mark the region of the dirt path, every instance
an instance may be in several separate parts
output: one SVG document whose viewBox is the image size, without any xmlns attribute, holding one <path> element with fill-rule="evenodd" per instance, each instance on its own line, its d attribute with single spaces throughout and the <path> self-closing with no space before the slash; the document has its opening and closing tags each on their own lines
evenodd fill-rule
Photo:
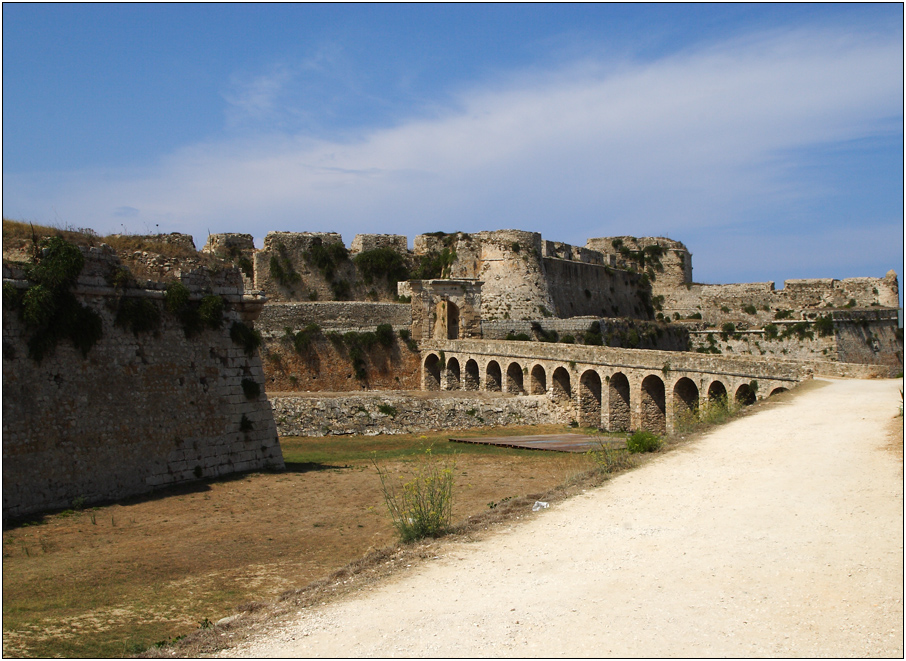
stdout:
<svg viewBox="0 0 906 661">
<path fill-rule="evenodd" d="M 476 544 L 450 544 L 442 556 L 396 579 L 273 625 L 223 656 L 331 657 L 474 656 L 759 657 L 903 657 L 903 482 L 901 461 L 889 450 L 887 433 L 900 401 L 898 381 L 829 381 L 716 430 L 690 447 L 662 457 L 595 490 L 531 516 L 534 520 L 516 525 Z"/>
</svg>

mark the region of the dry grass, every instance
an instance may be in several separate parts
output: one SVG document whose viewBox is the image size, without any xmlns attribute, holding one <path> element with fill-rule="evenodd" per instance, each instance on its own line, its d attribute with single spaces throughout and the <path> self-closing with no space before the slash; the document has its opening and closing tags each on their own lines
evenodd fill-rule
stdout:
<svg viewBox="0 0 906 661">
<path fill-rule="evenodd" d="M 394 547 L 396 536 L 387 515 L 378 477 L 368 460 L 373 450 L 387 470 L 400 471 L 426 439 L 415 436 L 282 440 L 289 470 L 283 473 L 242 475 L 165 490 L 151 496 L 93 509 L 47 515 L 36 524 L 6 529 L 3 535 L 3 651 L 6 656 L 114 657 L 137 653 L 154 644 L 195 632 L 206 619 L 212 623 L 238 610 L 256 610 L 247 603 L 296 601 L 298 587 L 321 582 L 320 592 L 337 590 L 326 576 L 361 573 L 357 567 L 372 567 L 371 574 L 382 576 L 400 564 L 396 559 L 418 553 L 418 546 Z M 478 525 L 487 525 L 514 506 L 559 484 L 564 474 L 573 475 L 587 468 L 582 455 L 567 458 L 559 454 L 445 443 L 445 435 L 436 434 L 434 439 L 458 450 L 453 520 L 461 522 L 487 511 L 490 517 L 477 516 Z M 488 434 L 529 433 L 530 429 L 484 430 Z M 562 427 L 547 427 L 538 432 L 564 431 Z M 488 502 L 504 503 L 489 511 Z"/>
<path fill-rule="evenodd" d="M 215 270 L 236 265 L 229 259 L 225 259 L 206 253 L 199 252 L 184 244 L 165 241 L 166 235 L 154 235 L 118 234 L 102 236 L 87 228 L 57 227 L 37 225 L 3 218 L 3 260 L 22 263 L 32 260 L 35 245 L 44 237 L 60 236 L 72 244 L 87 247 L 94 247 L 105 244 L 111 247 L 134 276 L 141 279 L 164 280 L 174 277 L 162 268 L 151 266 L 133 255 L 137 252 L 158 255 L 165 260 L 178 262 L 189 268 L 204 266 Z"/>
</svg>

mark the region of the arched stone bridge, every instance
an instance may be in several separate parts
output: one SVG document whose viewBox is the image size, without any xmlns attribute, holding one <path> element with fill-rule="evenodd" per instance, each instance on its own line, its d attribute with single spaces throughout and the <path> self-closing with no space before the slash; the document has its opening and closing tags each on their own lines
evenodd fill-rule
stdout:
<svg viewBox="0 0 906 661">
<path fill-rule="evenodd" d="M 610 431 L 643 429 L 659 433 L 673 431 L 676 416 L 683 411 L 691 411 L 703 400 L 727 397 L 744 404 L 750 404 L 811 378 L 811 369 L 801 363 L 751 358 L 728 357 L 686 352 L 673 352 L 531 342 L 479 340 L 433 340 L 421 344 L 422 386 L 423 390 L 455 390 L 494 391 L 518 395 L 545 395 L 563 408 L 566 417 L 584 426 L 599 427 Z"/>
</svg>

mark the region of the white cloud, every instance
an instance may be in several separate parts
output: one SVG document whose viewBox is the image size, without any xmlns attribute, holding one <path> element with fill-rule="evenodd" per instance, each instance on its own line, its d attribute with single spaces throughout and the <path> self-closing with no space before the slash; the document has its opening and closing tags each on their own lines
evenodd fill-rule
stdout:
<svg viewBox="0 0 906 661">
<path fill-rule="evenodd" d="M 646 63 L 600 64 L 588 60 L 563 70 L 515 74 L 510 84 L 461 91 L 454 105 L 433 118 L 402 121 L 393 128 L 373 129 L 344 142 L 282 134 L 188 146 L 142 172 L 72 173 L 50 191 L 39 181 L 13 176 L 4 184 L 8 213 L 35 216 L 52 204 L 74 224 L 119 230 L 124 208 L 141 209 L 137 222 L 193 233 L 200 244 L 208 231 L 250 231 L 260 238 L 269 230 L 331 230 L 343 232 L 347 244 L 357 232 L 392 232 L 410 235 L 439 229 L 472 231 L 510 227 L 541 231 L 548 238 L 583 244 L 586 237 L 613 234 L 671 234 L 683 241 L 683 230 L 739 223 L 751 209 L 779 207 L 789 198 L 816 195 L 783 179 L 796 164 L 790 160 L 797 149 L 876 134 L 900 128 L 902 95 L 902 42 L 830 32 L 792 31 L 750 37 Z M 246 118 L 279 111 L 279 97 L 294 76 L 278 66 L 268 75 L 235 87 L 230 106 Z"/>
</svg>

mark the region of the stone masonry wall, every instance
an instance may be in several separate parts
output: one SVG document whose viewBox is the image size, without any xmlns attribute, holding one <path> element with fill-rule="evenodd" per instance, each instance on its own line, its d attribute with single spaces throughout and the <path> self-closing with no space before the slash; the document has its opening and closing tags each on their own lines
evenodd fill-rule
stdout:
<svg viewBox="0 0 906 661">
<path fill-rule="evenodd" d="M 408 329 L 412 319 L 411 305 L 407 303 L 386 303 L 355 301 L 342 302 L 276 302 L 265 305 L 257 322 L 257 327 L 264 333 L 283 333 L 285 328 L 289 327 L 297 331 L 312 323 L 317 323 L 323 330 L 335 330 L 339 332 L 373 330 L 380 324 L 390 324 L 395 330 Z"/>
<path fill-rule="evenodd" d="M 640 284 L 640 274 L 596 264 L 545 257 L 542 262 L 550 294 L 554 304 L 553 312 L 556 316 L 564 318 L 587 315 L 613 317 L 623 316 L 638 319 L 650 319 L 645 303 L 644 290 Z"/>
<path fill-rule="evenodd" d="M 269 403 L 263 391 L 264 378 L 259 354 L 249 355 L 229 337 L 233 322 L 252 323 L 264 299 L 242 293 L 241 287 L 219 285 L 217 279 L 201 273 L 207 292 L 222 295 L 227 305 L 223 326 L 188 339 L 176 317 L 164 311 L 157 330 L 137 333 L 114 325 L 118 296 L 145 298 L 162 306 L 163 288 L 117 291 L 107 285 L 102 275 L 84 275 L 93 269 L 86 267 L 75 291 L 79 300 L 101 315 L 104 335 L 85 357 L 64 339 L 39 363 L 28 357 L 26 328 L 15 311 L 3 309 L 3 518 L 70 506 L 77 497 L 91 503 L 147 492 L 157 487 L 248 470 L 283 467 L 283 462 Z M 4 266 L 4 284 L 25 285 L 16 272 Z M 260 394 L 249 400 L 242 385 L 244 379 L 259 385 Z M 198 299 L 203 292 L 187 273 L 183 280 Z M 110 258 L 93 248 L 88 262 L 102 263 Z"/>
<path fill-rule="evenodd" d="M 407 241 L 407 237 L 403 235 L 373 234 L 360 234 L 355 236 L 350 246 L 350 254 L 355 254 L 380 248 L 389 248 L 403 255 L 408 252 Z"/>
<path fill-rule="evenodd" d="M 838 362 L 843 363 L 855 363 L 887 366 L 892 377 L 903 373 L 904 355 L 903 330 L 897 327 L 897 311 L 889 310 L 869 310 L 835 311 L 833 315 Z"/>
<path fill-rule="evenodd" d="M 492 397 L 459 393 L 457 397 L 425 397 L 402 393 L 387 392 L 373 395 L 319 397 L 315 396 L 276 396 L 272 398 L 274 416 L 280 436 L 319 436 L 361 434 L 366 435 L 415 433 L 433 430 L 467 429 L 494 426 L 568 423 L 568 419 L 561 408 L 553 405 L 546 396 Z"/>
</svg>

